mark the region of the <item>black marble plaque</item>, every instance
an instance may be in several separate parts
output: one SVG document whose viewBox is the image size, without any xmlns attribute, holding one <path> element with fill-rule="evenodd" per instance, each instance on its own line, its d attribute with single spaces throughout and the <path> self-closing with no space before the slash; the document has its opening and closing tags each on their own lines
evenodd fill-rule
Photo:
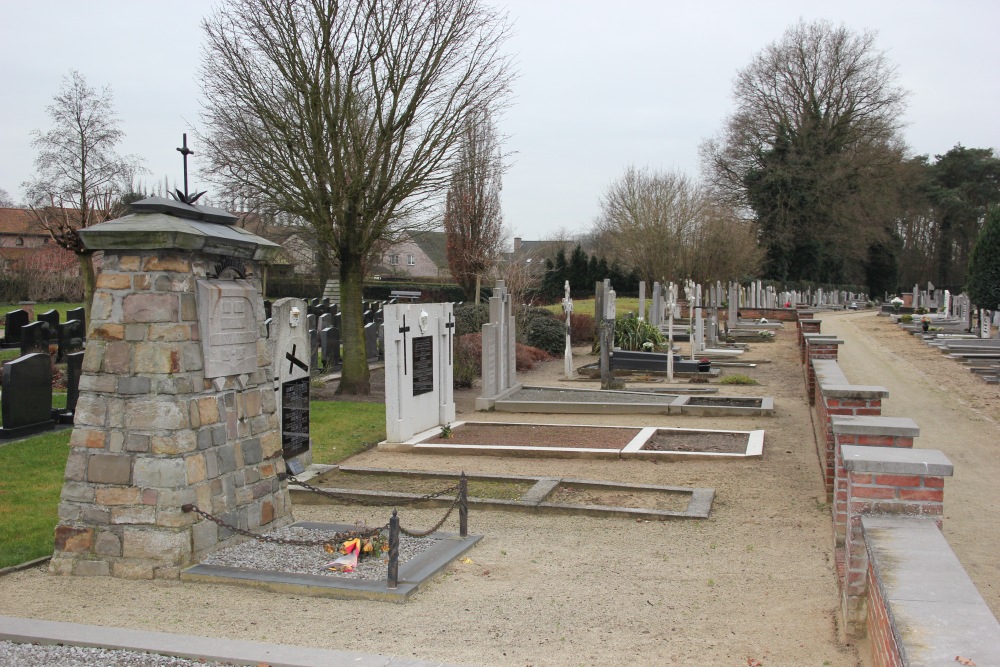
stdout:
<svg viewBox="0 0 1000 667">
<path fill-rule="evenodd" d="M 413 396 L 433 392 L 434 386 L 433 338 L 429 336 L 412 338 L 413 378 Z"/>
<path fill-rule="evenodd" d="M 281 426 L 283 454 L 285 458 L 291 458 L 309 450 L 309 389 L 310 377 L 306 376 L 295 380 L 288 381 L 282 384 L 282 428 Z"/>
<path fill-rule="evenodd" d="M 51 358 L 47 353 L 37 353 L 23 356 L 4 365 L 2 375 L 2 398 L 0 398 L 0 409 L 3 419 L 3 427 L 0 431 L 0 438 L 18 437 L 53 428 L 54 423 L 51 416 L 52 389 Z M 47 334 L 47 323 L 43 323 Z"/>
</svg>

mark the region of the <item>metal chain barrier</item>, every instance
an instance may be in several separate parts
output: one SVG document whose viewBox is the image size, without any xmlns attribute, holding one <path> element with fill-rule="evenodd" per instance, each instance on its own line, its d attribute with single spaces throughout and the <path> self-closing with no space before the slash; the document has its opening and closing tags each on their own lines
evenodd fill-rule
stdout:
<svg viewBox="0 0 1000 667">
<path fill-rule="evenodd" d="M 418 538 L 427 536 L 433 533 L 441 527 L 449 517 L 455 508 L 459 503 L 462 494 L 457 494 L 454 500 L 442 518 L 432 527 L 425 531 L 411 531 L 400 525 L 400 532 L 410 537 Z"/>
<path fill-rule="evenodd" d="M 181 509 L 185 512 L 192 512 L 235 533 L 245 536 L 260 542 L 293 546 L 331 546 L 351 539 L 358 538 L 364 539 L 372 537 L 388 529 L 389 524 L 376 528 L 337 532 L 325 539 L 309 540 L 302 540 L 276 537 L 254 533 L 229 524 L 222 519 L 200 509 L 195 504 L 184 504 Z"/>
<path fill-rule="evenodd" d="M 391 506 L 408 505 L 430 500 L 459 491 L 461 482 L 441 490 L 413 499 L 380 499 L 358 498 L 344 494 L 330 491 L 298 480 L 294 475 L 288 474 L 285 478 L 288 482 L 318 495 L 349 504 L 378 507 L 383 506 Z"/>
</svg>

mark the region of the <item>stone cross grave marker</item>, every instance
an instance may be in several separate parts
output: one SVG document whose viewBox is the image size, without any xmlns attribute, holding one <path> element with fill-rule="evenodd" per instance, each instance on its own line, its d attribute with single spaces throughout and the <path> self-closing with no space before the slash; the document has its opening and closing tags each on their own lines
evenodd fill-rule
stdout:
<svg viewBox="0 0 1000 667">
<path fill-rule="evenodd" d="M 51 414 L 52 392 L 51 358 L 47 352 L 27 354 L 5 364 L 2 371 L 2 395 L 0 395 L 0 409 L 3 419 L 3 426 L 0 430 L 0 439 L 7 439 L 25 436 L 54 428 L 54 422 Z"/>
<path fill-rule="evenodd" d="M 290 472 L 297 474 L 301 472 L 311 463 L 310 418 L 309 400 L 310 396 L 311 354 L 306 301 L 295 298 L 283 298 L 272 304 L 272 325 L 268 344 L 273 362 L 274 388 L 280 423 L 282 453 Z"/>
<path fill-rule="evenodd" d="M 567 279 L 564 286 L 564 297 L 562 305 L 565 316 L 565 337 L 564 360 L 564 372 L 567 378 L 572 378 L 573 374 L 572 339 L 571 338 L 571 317 L 573 310 L 573 302 L 571 296 L 570 284 Z"/>
<path fill-rule="evenodd" d="M 455 418 L 455 406 L 453 394 L 453 352 L 455 324 L 452 304 L 408 304 L 389 304 L 384 308 L 385 326 L 386 430 L 388 442 L 401 443 L 423 431 L 451 423 Z"/>
</svg>

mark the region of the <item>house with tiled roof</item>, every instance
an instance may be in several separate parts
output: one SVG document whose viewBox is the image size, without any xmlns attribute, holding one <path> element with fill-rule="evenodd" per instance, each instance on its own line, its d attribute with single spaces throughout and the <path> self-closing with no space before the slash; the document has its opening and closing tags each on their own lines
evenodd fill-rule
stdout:
<svg viewBox="0 0 1000 667">
<path fill-rule="evenodd" d="M 388 247 L 370 273 L 383 279 L 402 278 L 451 280 L 451 274 L 448 264 L 446 246 L 446 233 L 442 231 L 410 231 L 404 233 L 398 242 Z"/>
<path fill-rule="evenodd" d="M 22 208 L 0 208 L 0 255 L 13 255 L 22 253 L 6 253 L 4 249 L 21 249 L 42 247 L 53 242 L 48 232 L 32 215 L 30 210 Z"/>
</svg>

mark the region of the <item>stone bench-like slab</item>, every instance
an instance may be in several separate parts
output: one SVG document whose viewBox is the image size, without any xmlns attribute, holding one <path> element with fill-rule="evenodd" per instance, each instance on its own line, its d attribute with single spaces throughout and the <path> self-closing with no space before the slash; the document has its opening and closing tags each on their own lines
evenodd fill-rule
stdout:
<svg viewBox="0 0 1000 667">
<path fill-rule="evenodd" d="M 978 665 L 1000 665 L 1000 626 L 932 518 L 864 516 L 862 522 L 873 578 L 869 585 L 876 586 L 886 610 L 889 628 L 903 663 L 909 667 L 954 664 L 958 655 Z"/>
</svg>

